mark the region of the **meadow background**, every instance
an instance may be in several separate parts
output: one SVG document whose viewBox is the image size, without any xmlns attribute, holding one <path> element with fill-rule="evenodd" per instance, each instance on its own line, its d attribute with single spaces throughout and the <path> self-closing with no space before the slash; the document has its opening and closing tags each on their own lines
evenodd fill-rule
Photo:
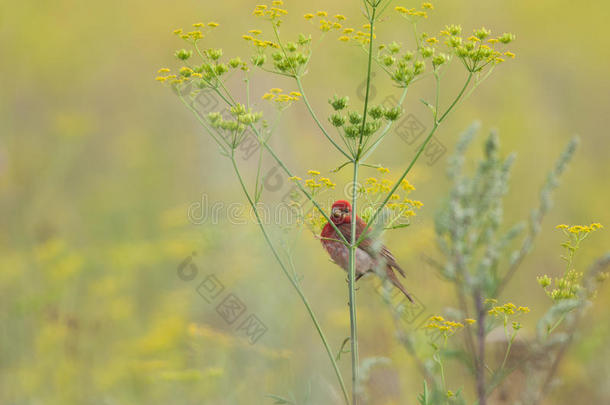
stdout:
<svg viewBox="0 0 610 405">
<path fill-rule="evenodd" d="M 240 35 L 263 25 L 250 15 L 256 1 L 168 1 L 38 2 L 27 0 L 0 4 L 0 324 L 0 404 L 267 404 L 266 392 L 303 397 L 311 386 L 315 403 L 328 403 L 335 383 L 325 354 L 304 310 L 262 242 L 255 224 L 232 224 L 222 209 L 217 221 L 190 222 L 187 212 L 194 203 L 220 204 L 245 203 L 230 168 L 173 93 L 153 80 L 158 67 L 174 67 L 173 50 L 184 47 L 171 31 L 202 20 L 221 23 L 210 46 L 221 46 L 228 55 L 250 55 Z M 511 46 L 518 58 L 503 65 L 446 123 L 437 134 L 450 153 L 459 134 L 476 118 L 484 123 L 480 141 L 490 128 L 499 129 L 503 151 L 519 153 L 504 214 L 508 225 L 526 217 L 537 202 L 537 190 L 570 137 L 578 133 L 583 141 L 555 197 L 556 205 L 545 221 L 534 251 L 504 296 L 533 310 L 524 320 L 527 335 L 549 301 L 534 279 L 539 274 L 558 275 L 564 268 L 560 258 L 562 237 L 554 225 L 600 222 L 610 228 L 609 198 L 608 129 L 610 42 L 607 30 L 610 2 L 594 1 L 576 4 L 565 0 L 526 2 L 445 0 L 438 2 L 428 30 L 459 22 L 467 31 L 483 24 L 496 32 L 513 31 L 518 40 Z M 387 243 L 408 272 L 407 287 L 424 303 L 427 313 L 439 313 L 451 300 L 451 290 L 420 257 L 438 256 L 433 237 L 433 216 L 448 188 L 445 172 L 447 154 L 434 165 L 418 164 L 409 180 L 418 188 L 411 196 L 426 203 L 413 226 L 387 235 Z M 372 372 L 370 384 L 377 405 L 412 404 L 422 381 L 406 351 L 394 339 L 392 318 L 368 279 L 358 290 L 362 358 L 384 355 L 393 362 Z M 609 294 L 603 287 L 559 373 L 562 381 L 546 404 L 610 403 Z M 335 348 L 349 335 L 345 274 L 329 262 L 318 241 L 305 231 L 299 238 L 294 257 L 308 295 Z M 328 109 L 326 99 L 336 92 L 356 99 L 364 73 L 363 53 L 330 37 L 315 55 L 305 86 L 322 117 Z M 273 143 L 298 174 L 312 168 L 326 173 L 340 163 L 314 126 L 302 104 L 297 104 L 285 116 Z M 217 301 L 209 303 L 197 293 L 198 284 L 212 274 L 267 326 L 267 332 L 253 345 L 216 312 Z M 288 2 L 290 31 L 314 30 L 300 16 L 321 9 L 359 19 L 359 0 Z M 394 135 L 376 154 L 395 174 L 414 156 L 415 148 Z M 590 237 L 579 255 L 577 268 L 583 269 L 609 249 L 610 233 L 606 229 Z M 401 39 L 409 28 L 392 14 L 379 30 L 380 40 Z M 258 94 L 274 86 L 294 91 L 293 85 L 273 77 L 256 75 Z M 196 277 L 188 282 L 177 276 L 177 267 L 195 252 Z M 413 94 L 405 107 L 429 126 L 428 116 Z M 396 91 L 378 70 L 377 101 Z M 266 201 L 277 201 L 290 189 L 285 179 L 282 187 L 265 193 Z M 471 153 L 474 160 L 480 155 L 479 141 Z M 340 364 L 349 376 L 348 357 Z M 341 185 L 348 173 L 333 178 Z M 450 373 L 459 382 L 459 366 Z"/>
</svg>

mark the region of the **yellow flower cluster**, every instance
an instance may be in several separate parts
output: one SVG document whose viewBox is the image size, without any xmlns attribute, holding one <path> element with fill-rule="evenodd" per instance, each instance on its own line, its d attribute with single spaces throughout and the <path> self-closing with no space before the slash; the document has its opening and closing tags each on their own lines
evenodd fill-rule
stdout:
<svg viewBox="0 0 610 405">
<path fill-rule="evenodd" d="M 177 75 L 173 74 L 172 75 L 160 76 L 156 76 L 155 80 L 162 83 L 168 83 L 173 85 L 180 84 L 186 81 L 188 81 L 188 78 L 183 76 L 179 77 Z M 166 70 L 169 71 L 169 69 Z M 164 70 L 166 69 L 161 69 Z"/>
<path fill-rule="evenodd" d="M 340 41 L 345 42 L 354 41 L 359 43 L 363 45 L 370 43 L 370 24 L 366 24 L 362 26 L 362 30 L 356 30 L 353 28 L 347 28 L 343 29 L 343 34 L 339 38 Z M 377 38 L 375 33 L 373 31 L 373 39 Z"/>
<path fill-rule="evenodd" d="M 242 35 L 242 38 L 247 41 L 251 41 L 254 46 L 258 48 L 266 48 L 270 47 L 278 49 L 281 47 L 272 41 L 266 40 L 260 40 L 256 37 L 263 32 L 259 30 L 249 30 L 248 34 Z"/>
<path fill-rule="evenodd" d="M 328 18 L 329 15 L 327 11 L 318 11 L 315 13 L 308 13 L 303 16 L 306 20 L 311 21 L 315 20 L 317 16 L 320 31 L 324 32 L 328 32 L 333 30 L 337 31 L 343 28 L 341 22 L 346 20 L 345 16 L 341 14 L 335 15 L 332 20 Z"/>
<path fill-rule="evenodd" d="M 436 315 L 431 317 L 428 321 L 428 323 L 424 328 L 435 330 L 441 333 L 445 337 L 451 336 L 464 327 L 464 323 L 446 320 L 441 316 Z M 475 320 L 469 319 L 467 323 L 472 323 L 476 322 Z"/>
<path fill-rule="evenodd" d="M 173 30 L 173 34 L 181 37 L 181 38 L 190 42 L 195 42 L 204 38 L 207 33 L 212 30 L 220 26 L 220 24 L 214 21 L 206 23 L 200 22 L 192 24 L 195 30 L 186 32 L 181 28 Z"/>
<path fill-rule="evenodd" d="M 580 243 L 590 235 L 588 234 L 603 228 L 603 225 L 599 223 L 593 223 L 589 225 L 573 225 L 559 224 L 556 228 L 562 231 L 568 239 L 560 245 L 566 249 L 566 255 L 561 257 L 566 261 L 567 265 L 565 273 L 560 277 L 553 279 L 546 275 L 537 277 L 537 281 L 547 294 L 553 301 L 557 301 L 576 298 L 583 287 L 582 285 L 583 273 L 577 271 L 572 267 L 575 255 L 580 246 Z M 549 288 L 552 283 L 554 288 Z"/>
<path fill-rule="evenodd" d="M 257 5 L 253 11 L 253 15 L 259 17 L 264 17 L 274 22 L 279 26 L 281 22 L 282 17 L 288 14 L 288 11 L 279 7 L 284 5 L 283 0 L 276 0 L 271 3 L 271 6 L 265 5 Z"/>
<path fill-rule="evenodd" d="M 314 193 L 319 189 L 325 189 L 329 190 L 335 188 L 336 184 L 332 182 L 329 178 L 323 177 L 319 177 L 321 173 L 315 170 L 309 170 L 308 173 L 312 178 L 306 180 L 305 183 L 308 188 Z"/>
<path fill-rule="evenodd" d="M 424 204 L 420 201 L 414 200 L 407 197 L 409 193 L 416 188 L 405 179 L 403 179 L 400 184 L 395 193 L 391 195 L 386 206 L 392 212 L 392 216 L 386 229 L 394 229 L 393 224 L 402 219 L 407 219 L 416 215 L 416 210 L 422 208 Z M 384 178 L 368 177 L 358 190 L 360 194 L 365 197 L 370 206 L 375 206 L 379 204 L 392 189 L 396 185 L 393 181 Z M 369 209 L 363 212 L 363 219 L 368 222 L 373 211 Z M 389 173 L 389 169 L 382 167 L 378 167 L 377 170 L 382 176 Z"/>
<path fill-rule="evenodd" d="M 328 178 L 321 176 L 321 172 L 316 170 L 309 170 L 307 173 L 311 178 L 305 180 L 304 184 L 312 196 L 317 196 L 323 192 L 333 190 L 335 189 L 336 184 Z M 299 220 L 299 224 L 305 224 L 315 235 L 319 234 L 321 230 L 327 222 L 326 219 L 318 209 L 314 208 L 310 212 L 304 215 L 304 217 Z M 288 178 L 292 181 L 299 182 L 303 181 L 302 177 L 295 176 Z M 293 200 L 293 204 L 302 208 L 306 207 Z"/>
<path fill-rule="evenodd" d="M 414 17 L 427 18 L 428 16 L 427 11 L 422 11 L 426 9 L 431 10 L 435 8 L 431 3 L 422 3 L 422 10 L 416 10 L 415 8 L 408 9 L 408 8 L 401 6 L 395 7 L 395 10 L 399 13 L 408 18 L 410 17 Z"/>
<path fill-rule="evenodd" d="M 571 234 L 582 235 L 590 233 L 603 228 L 603 225 L 599 223 L 593 223 L 587 226 L 579 225 L 570 226 L 565 224 L 558 225 L 556 228 L 562 230 L 567 234 Z"/>
<path fill-rule="evenodd" d="M 488 311 L 489 315 L 496 317 L 500 317 L 502 316 L 506 317 L 510 315 L 517 315 L 529 313 L 530 311 L 529 307 L 517 306 L 510 302 L 500 306 L 494 306 Z M 490 300 L 487 300 L 487 302 L 496 303 L 498 302 L 494 299 Z"/>
<path fill-rule="evenodd" d="M 279 88 L 274 88 L 269 90 L 269 92 L 265 93 L 262 97 L 263 100 L 270 100 L 282 105 L 290 104 L 295 101 L 299 101 L 302 96 L 301 92 L 293 91 L 287 94 L 282 93 L 283 90 Z"/>
<path fill-rule="evenodd" d="M 326 190 L 335 189 L 336 183 L 332 182 L 329 178 L 323 177 L 319 177 L 321 174 L 321 172 L 314 170 L 310 170 L 306 173 L 313 177 L 304 181 L 307 188 L 309 188 L 312 193 L 312 195 L 317 193 L 319 190 L 326 189 Z M 295 181 L 302 181 L 302 177 L 294 176 L 289 178 L 290 180 Z"/>
<path fill-rule="evenodd" d="M 514 35 L 509 33 L 505 33 L 497 37 L 491 37 L 491 31 L 484 27 L 473 30 L 473 34 L 465 39 L 461 36 L 462 32 L 462 27 L 458 25 L 451 25 L 440 31 L 440 36 L 446 37 L 445 44 L 460 58 L 464 60 L 470 70 L 477 71 L 481 69 L 489 63 L 497 64 L 505 61 L 505 57 L 514 58 L 515 54 L 509 51 L 501 52 L 495 49 L 496 45 L 505 45 L 511 42 L 515 39 Z"/>
</svg>

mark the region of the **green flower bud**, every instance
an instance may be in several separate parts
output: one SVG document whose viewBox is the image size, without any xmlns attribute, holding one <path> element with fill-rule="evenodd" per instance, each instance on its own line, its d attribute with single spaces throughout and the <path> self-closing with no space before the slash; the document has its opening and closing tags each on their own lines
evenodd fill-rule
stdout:
<svg viewBox="0 0 610 405">
<path fill-rule="evenodd" d="M 303 46 L 311 42 L 312 41 L 312 37 L 311 34 L 307 36 L 306 36 L 303 34 L 299 34 L 298 41 L 299 45 Z"/>
<path fill-rule="evenodd" d="M 245 105 L 241 104 L 235 104 L 235 105 L 231 107 L 230 112 L 233 116 L 237 116 L 242 115 L 246 113 L 246 109 Z"/>
<path fill-rule="evenodd" d="M 245 115 L 240 115 L 238 118 L 238 122 L 239 122 L 245 125 L 249 125 L 255 122 L 255 118 L 254 114 L 243 114 Z"/>
<path fill-rule="evenodd" d="M 479 29 L 474 31 L 474 35 L 481 40 L 482 40 L 488 37 L 491 33 L 491 31 L 486 29 L 483 27 Z"/>
<path fill-rule="evenodd" d="M 369 136 L 373 134 L 380 128 L 382 122 L 376 121 L 373 122 L 367 122 L 365 126 L 364 132 L 364 136 Z"/>
<path fill-rule="evenodd" d="M 179 59 L 181 60 L 185 60 L 189 59 L 192 55 L 192 51 L 184 49 L 180 49 L 175 52 L 175 56 Z"/>
<path fill-rule="evenodd" d="M 388 67 L 393 65 L 395 61 L 395 58 L 390 55 L 385 55 L 382 60 L 383 64 Z"/>
<path fill-rule="evenodd" d="M 414 55 L 413 52 L 409 51 L 404 54 L 403 58 L 405 61 L 409 61 L 413 59 Z"/>
<path fill-rule="evenodd" d="M 343 109 L 347 107 L 349 101 L 349 97 L 345 96 L 345 97 L 340 98 L 336 95 L 331 99 L 330 98 L 329 102 L 335 111 L 343 110 Z"/>
<path fill-rule="evenodd" d="M 301 53 L 297 53 L 296 56 L 296 60 L 300 66 L 306 63 L 308 59 L 305 55 Z"/>
<path fill-rule="evenodd" d="M 541 286 L 544 288 L 548 287 L 551 283 L 551 279 L 546 275 L 542 276 L 537 277 L 537 280 L 540 286 Z"/>
<path fill-rule="evenodd" d="M 396 54 L 400 51 L 401 47 L 400 44 L 396 43 L 397 42 L 392 42 L 392 43 L 388 45 L 388 49 L 391 54 Z"/>
<path fill-rule="evenodd" d="M 345 123 L 346 121 L 344 117 L 338 114 L 333 114 L 329 119 L 329 120 L 334 127 L 342 127 Z"/>
<path fill-rule="evenodd" d="M 461 46 L 456 49 L 456 55 L 460 57 L 460 58 L 464 58 L 468 56 L 468 51 L 465 47 Z"/>
<path fill-rule="evenodd" d="M 363 117 L 362 116 L 362 115 L 356 112 L 349 112 L 348 115 L 348 119 L 351 124 L 356 125 L 362 122 Z"/>
<path fill-rule="evenodd" d="M 350 125 L 352 126 L 345 127 L 345 134 L 347 138 L 355 138 L 359 136 L 360 134 L 360 127 L 355 125 Z"/>
<path fill-rule="evenodd" d="M 399 118 L 402 113 L 402 111 L 400 107 L 395 107 L 393 108 L 385 111 L 384 115 L 387 120 L 390 121 L 395 121 Z"/>
<path fill-rule="evenodd" d="M 432 61 L 434 67 L 436 67 L 444 64 L 447 62 L 447 58 L 446 55 L 442 54 L 435 55 Z"/>
<path fill-rule="evenodd" d="M 222 57 L 223 53 L 222 49 L 213 49 L 211 48 L 205 51 L 207 56 L 211 59 L 215 61 L 219 60 Z"/>
<path fill-rule="evenodd" d="M 220 113 L 216 112 L 213 112 L 208 114 L 208 118 L 210 122 L 213 126 L 216 126 L 222 122 L 222 116 Z"/>
<path fill-rule="evenodd" d="M 461 34 L 462 32 L 462 27 L 459 25 L 448 25 L 450 26 L 446 26 L 446 29 L 451 35 L 456 36 Z"/>
<path fill-rule="evenodd" d="M 505 33 L 500 37 L 497 39 L 504 44 L 507 44 L 515 40 L 515 35 L 511 33 Z"/>
<path fill-rule="evenodd" d="M 376 120 L 381 118 L 384 114 L 385 112 L 383 107 L 381 106 L 377 106 L 369 109 L 369 114 L 370 114 L 372 118 Z"/>
<path fill-rule="evenodd" d="M 290 52 L 295 52 L 297 49 L 297 44 L 293 42 L 287 42 L 285 45 L 285 49 Z"/>
<path fill-rule="evenodd" d="M 242 58 L 237 57 L 232 59 L 229 62 L 229 66 L 232 68 L 236 68 L 242 65 L 243 63 L 241 59 Z"/>
<path fill-rule="evenodd" d="M 263 54 L 257 54 L 259 55 L 254 55 L 251 60 L 252 64 L 256 66 L 261 66 L 265 63 L 266 59 L 266 56 Z"/>
<path fill-rule="evenodd" d="M 461 37 L 457 36 L 453 36 L 449 38 L 448 43 L 449 46 L 455 48 L 461 45 L 463 40 L 462 39 Z"/>
<path fill-rule="evenodd" d="M 434 48 L 429 47 L 425 47 L 420 50 L 421 55 L 425 58 L 431 57 L 434 53 L 435 52 Z"/>
<path fill-rule="evenodd" d="M 215 68 L 215 72 L 217 76 L 221 76 L 222 75 L 228 71 L 228 69 L 227 65 L 223 64 L 217 64 Z"/>
</svg>

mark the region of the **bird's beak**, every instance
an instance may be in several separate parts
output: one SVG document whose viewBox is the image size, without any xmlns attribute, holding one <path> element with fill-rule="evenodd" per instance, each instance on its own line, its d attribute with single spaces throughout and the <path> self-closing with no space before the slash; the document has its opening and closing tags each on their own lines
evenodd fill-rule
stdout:
<svg viewBox="0 0 610 405">
<path fill-rule="evenodd" d="M 334 209 L 333 209 L 331 214 L 333 218 L 337 218 L 336 219 L 340 218 L 342 214 L 340 209 L 336 208 Z"/>
</svg>

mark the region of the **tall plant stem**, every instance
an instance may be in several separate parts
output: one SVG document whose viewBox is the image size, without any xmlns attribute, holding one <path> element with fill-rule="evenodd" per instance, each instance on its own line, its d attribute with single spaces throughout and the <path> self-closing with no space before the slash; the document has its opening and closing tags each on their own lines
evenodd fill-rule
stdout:
<svg viewBox="0 0 610 405">
<path fill-rule="evenodd" d="M 352 191 L 352 209 L 351 236 L 349 248 L 349 260 L 348 283 L 350 326 L 350 343 L 351 355 L 352 377 L 352 400 L 354 405 L 357 405 L 357 400 L 359 377 L 359 365 L 358 342 L 356 308 L 355 285 L 355 272 L 356 268 L 355 255 L 357 247 L 356 228 L 357 198 L 358 191 L 357 186 L 359 162 L 355 160 L 354 165 Z"/>
<path fill-rule="evenodd" d="M 373 5 L 372 11 L 369 22 L 370 27 L 369 38 L 369 47 L 367 68 L 366 89 L 364 104 L 362 125 L 361 128 L 356 159 L 357 160 L 359 159 L 362 152 L 362 147 L 367 118 L 369 98 L 370 98 L 370 87 L 371 81 L 372 63 L 373 41 L 374 31 L 374 27 L 376 11 L 376 7 Z"/>
<path fill-rule="evenodd" d="M 477 332 L 478 354 L 478 360 L 476 364 L 476 387 L 478 399 L 477 405 L 486 405 L 487 399 L 485 383 L 485 337 L 486 339 L 485 326 L 486 311 L 483 303 L 483 299 L 479 290 L 474 293 L 474 297 L 477 315 Z"/>
<path fill-rule="evenodd" d="M 372 56 L 374 29 L 378 2 L 374 5 L 371 5 L 371 11 L 369 15 L 369 23 L 370 27 L 369 36 L 369 49 L 367 65 L 366 90 L 363 111 L 363 116 L 359 139 L 355 154 L 352 158 L 353 166 L 352 197 L 352 207 L 351 234 L 349 246 L 348 292 L 349 302 L 350 330 L 350 347 L 352 374 L 352 401 L 353 405 L 357 405 L 358 401 L 359 385 L 359 367 L 358 336 L 356 302 L 355 289 L 356 265 L 356 251 L 359 242 L 356 235 L 357 204 L 358 196 L 358 174 L 360 163 L 360 159 L 363 149 L 363 141 L 366 124 L 370 94 L 372 63 Z"/>
<path fill-rule="evenodd" d="M 254 213 L 260 229 L 267 244 L 271 250 L 274 257 L 280 266 L 283 272 L 290 282 L 296 291 L 304 305 L 322 341 L 333 367 L 335 373 L 340 385 L 346 405 L 350 404 L 346 387 L 332 351 L 318 320 L 300 286 L 281 259 L 279 253 L 272 242 L 259 214 L 257 208 L 248 191 L 235 160 L 234 149 L 231 158 L 232 165 L 241 187 Z"/>
</svg>

